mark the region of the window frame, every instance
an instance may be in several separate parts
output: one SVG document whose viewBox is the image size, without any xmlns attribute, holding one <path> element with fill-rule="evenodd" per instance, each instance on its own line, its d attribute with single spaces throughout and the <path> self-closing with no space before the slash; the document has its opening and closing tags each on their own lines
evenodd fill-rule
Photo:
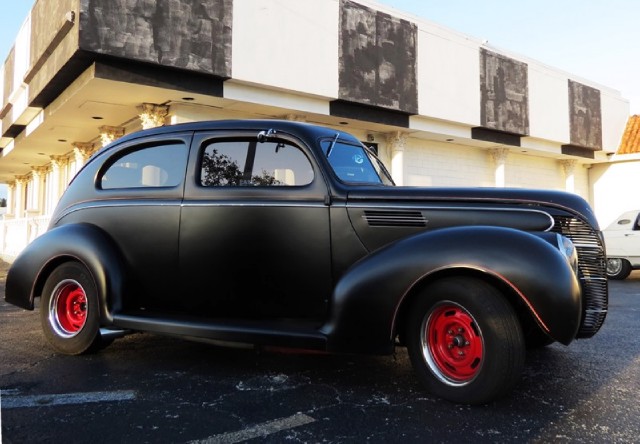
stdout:
<svg viewBox="0 0 640 444">
<path fill-rule="evenodd" d="M 286 204 L 296 202 L 325 201 L 328 194 L 328 184 L 311 149 L 300 139 L 287 133 L 280 132 L 271 140 L 281 140 L 298 148 L 309 162 L 313 173 L 313 180 L 308 185 L 292 186 L 204 186 L 200 184 L 200 178 L 202 166 L 201 161 L 205 148 L 215 141 L 234 139 L 238 140 L 257 139 L 259 130 L 211 130 L 194 133 L 185 186 L 185 201 L 209 201 L 214 200 L 222 203 L 232 201 L 271 201 L 275 203 L 282 202 Z"/>
<path fill-rule="evenodd" d="M 277 138 L 263 142 L 258 141 L 256 137 L 223 137 L 211 139 L 207 142 L 201 144 L 199 151 L 198 164 L 197 172 L 198 176 L 197 180 L 200 186 L 207 188 L 294 188 L 305 187 L 311 184 L 315 179 L 316 173 L 312 162 L 302 148 L 297 144 L 285 139 Z M 282 143 L 291 148 L 297 150 L 299 155 L 307 161 L 308 168 L 312 171 L 310 181 L 302 184 L 298 184 L 290 185 L 285 183 L 269 185 L 265 185 L 249 183 L 245 184 L 241 183 L 237 185 L 233 184 L 215 185 L 205 185 L 203 182 L 203 165 L 204 157 L 207 152 L 213 145 L 222 144 L 226 142 L 239 142 L 246 143 L 245 149 L 245 157 L 244 162 L 239 169 L 242 173 L 242 177 L 239 181 L 243 182 L 247 180 L 246 175 L 248 173 L 252 181 L 256 176 L 256 162 L 261 154 L 259 147 L 265 143 L 276 144 Z M 252 144 L 256 147 L 251 157 L 249 157 L 252 150 Z M 247 171 L 247 165 L 251 165 L 251 171 Z"/>
<path fill-rule="evenodd" d="M 128 141 L 120 145 L 116 145 L 107 150 L 98 152 L 92 160 L 101 164 L 94 175 L 94 189 L 98 196 L 110 196 L 114 198 L 129 198 L 133 199 L 156 198 L 165 198 L 170 199 L 181 198 L 184 192 L 185 176 L 189 163 L 191 142 L 193 137 L 193 131 L 170 134 L 160 134 L 152 136 Z M 177 144 L 183 145 L 185 150 L 184 167 L 179 183 L 173 186 L 167 186 L 155 187 L 151 186 L 139 187 L 102 188 L 102 179 L 108 169 L 124 157 L 133 152 L 145 149 L 151 149 L 155 146 Z"/>
</svg>

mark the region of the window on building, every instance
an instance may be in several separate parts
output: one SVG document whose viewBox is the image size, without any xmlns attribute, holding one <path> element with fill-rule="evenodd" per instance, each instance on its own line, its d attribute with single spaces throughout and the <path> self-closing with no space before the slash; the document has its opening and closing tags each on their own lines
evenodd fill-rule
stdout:
<svg viewBox="0 0 640 444">
<path fill-rule="evenodd" d="M 101 189 L 143 188 L 154 187 L 174 187 L 183 182 L 188 154 L 188 147 L 182 143 L 171 143 L 160 145 L 146 146 L 135 151 L 127 153 L 113 161 L 100 179 Z"/>
<path fill-rule="evenodd" d="M 235 140 L 214 141 L 205 147 L 201 161 L 201 185 L 209 187 L 222 186 L 302 186 L 310 184 L 314 177 L 313 169 L 308 159 L 302 151 L 296 146 L 287 142 L 275 141 L 259 142 L 255 139 L 249 140 Z"/>
</svg>

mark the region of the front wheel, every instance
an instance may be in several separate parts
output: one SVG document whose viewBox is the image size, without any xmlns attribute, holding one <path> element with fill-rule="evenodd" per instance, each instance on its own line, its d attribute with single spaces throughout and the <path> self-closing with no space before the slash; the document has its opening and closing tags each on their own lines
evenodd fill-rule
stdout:
<svg viewBox="0 0 640 444">
<path fill-rule="evenodd" d="M 627 260 L 619 258 L 608 258 L 606 264 L 606 268 L 607 278 L 614 280 L 623 280 L 627 278 L 631 272 L 631 265 Z"/>
<path fill-rule="evenodd" d="M 498 290 L 480 279 L 464 278 L 446 278 L 430 284 L 414 302 L 411 308 L 406 328 L 407 349 L 414 369 L 423 385 L 432 393 L 450 401 L 467 404 L 483 404 L 498 398 L 512 389 L 519 379 L 524 365 L 525 353 L 525 342 L 519 321 L 513 309 Z"/>
<path fill-rule="evenodd" d="M 96 287 L 91 275 L 84 265 L 77 262 L 67 262 L 57 267 L 48 278 L 44 286 L 40 311 L 41 322 L 45 337 L 58 352 L 70 355 L 77 355 L 97 350 L 101 344 L 99 329 L 99 307 Z"/>
</svg>

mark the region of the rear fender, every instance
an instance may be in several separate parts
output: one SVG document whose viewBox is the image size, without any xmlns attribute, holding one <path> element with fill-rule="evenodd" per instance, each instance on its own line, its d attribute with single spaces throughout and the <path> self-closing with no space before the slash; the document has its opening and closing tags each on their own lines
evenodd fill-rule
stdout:
<svg viewBox="0 0 640 444">
<path fill-rule="evenodd" d="M 578 330 L 581 316 L 581 297 L 579 281 L 568 261 L 551 242 L 533 234 L 508 228 L 475 226 L 451 228 L 421 233 L 401 240 L 379 250 L 364 258 L 349 269 L 339 281 L 334 290 L 330 318 L 321 330 L 329 337 L 329 349 L 336 350 L 386 353 L 393 347 L 394 323 L 401 305 L 417 284 L 430 276 L 447 269 L 470 269 L 478 273 L 485 273 L 501 281 L 517 294 L 541 328 L 555 340 L 567 344 L 573 340 Z"/>
<path fill-rule="evenodd" d="M 30 310 L 34 310 L 34 298 L 40 296 L 46 280 L 50 273 L 60 264 L 69 260 L 79 261 L 88 268 L 95 282 L 101 306 L 101 320 L 103 325 L 112 323 L 112 314 L 121 308 L 121 299 L 125 288 L 123 262 L 121 254 L 111 239 L 100 229 L 93 225 L 80 223 L 65 225 L 51 229 L 31 242 L 17 257 L 7 274 L 5 300 L 14 305 Z"/>
</svg>

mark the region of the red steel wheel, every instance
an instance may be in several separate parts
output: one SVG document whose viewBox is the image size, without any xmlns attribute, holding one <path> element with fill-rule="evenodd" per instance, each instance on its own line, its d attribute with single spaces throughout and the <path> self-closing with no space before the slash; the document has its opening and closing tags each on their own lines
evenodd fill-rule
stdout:
<svg viewBox="0 0 640 444">
<path fill-rule="evenodd" d="M 51 325 L 61 337 L 71 337 L 77 334 L 84 326 L 86 322 L 87 310 L 87 299 L 85 291 L 79 283 L 73 280 L 65 280 L 58 284 L 51 299 L 49 312 Z"/>
<path fill-rule="evenodd" d="M 484 344 L 481 333 L 474 318 L 459 305 L 452 303 L 445 303 L 435 307 L 425 322 L 422 346 L 424 356 L 432 370 L 439 378 L 448 383 L 465 383 L 474 379 L 480 370 L 483 359 Z"/>
<path fill-rule="evenodd" d="M 105 344 L 100 335 L 100 308 L 95 281 L 86 266 L 76 261 L 70 261 L 57 266 L 48 277 L 42 290 L 41 313 L 41 322 L 45 336 L 52 346 L 58 351 L 65 354 L 74 355 L 95 351 Z"/>
<path fill-rule="evenodd" d="M 434 281 L 425 286 L 416 294 L 406 312 L 404 335 L 410 360 L 417 376 L 426 389 L 435 395 L 454 402 L 469 404 L 483 404 L 495 400 L 509 392 L 518 381 L 524 364 L 525 344 L 523 332 L 515 310 L 498 288 L 483 280 L 469 276 L 448 276 Z"/>
</svg>

